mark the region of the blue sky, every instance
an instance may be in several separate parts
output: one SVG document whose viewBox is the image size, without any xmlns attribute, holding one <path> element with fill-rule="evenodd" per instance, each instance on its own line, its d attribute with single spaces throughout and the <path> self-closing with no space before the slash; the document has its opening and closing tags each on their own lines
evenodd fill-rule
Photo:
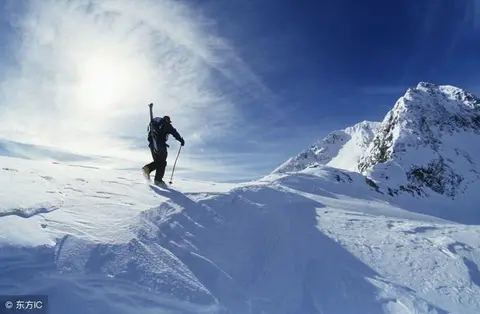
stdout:
<svg viewBox="0 0 480 314">
<path fill-rule="evenodd" d="M 247 0 L 215 1 L 83 1 L 77 0 L 3 1 L 0 16 L 0 65 L 2 71 L 0 97 L 0 138 L 41 145 L 54 146 L 82 154 L 109 155 L 121 159 L 132 167 L 148 162 L 149 152 L 145 145 L 145 129 L 148 122 L 148 102 L 154 102 L 156 115 L 169 114 L 186 141 L 178 167 L 185 177 L 218 180 L 238 180 L 254 178 L 266 174 L 288 158 L 331 131 L 364 120 L 380 120 L 407 88 L 423 81 L 461 86 L 475 93 L 480 92 L 480 79 L 476 73 L 480 62 L 480 4 L 476 1 L 435 0 L 379 1 L 334 0 L 328 1 Z M 169 164 L 174 160 L 177 144 L 172 142 Z"/>
</svg>

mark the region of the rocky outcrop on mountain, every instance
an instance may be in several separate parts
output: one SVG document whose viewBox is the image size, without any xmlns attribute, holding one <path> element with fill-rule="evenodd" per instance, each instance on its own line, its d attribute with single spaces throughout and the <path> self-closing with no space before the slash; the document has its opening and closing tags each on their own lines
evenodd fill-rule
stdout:
<svg viewBox="0 0 480 314">
<path fill-rule="evenodd" d="M 429 83 L 421 82 L 414 88 L 408 89 L 405 95 L 398 100 L 393 108 L 386 116 L 379 128 L 372 142 L 361 158 L 358 167 L 359 171 L 377 181 L 381 181 L 393 189 L 408 191 L 415 194 L 428 195 L 432 191 L 446 196 L 453 197 L 465 191 L 470 184 L 477 182 L 480 178 L 480 107 L 480 100 L 465 90 L 450 85 L 436 85 Z"/>
<path fill-rule="evenodd" d="M 404 95 L 398 99 L 393 108 L 386 115 L 382 122 L 362 122 L 344 130 L 334 131 L 325 138 L 286 162 L 273 172 L 280 173 L 300 171 L 315 164 L 319 164 L 362 173 L 379 187 L 379 191 L 384 191 L 393 196 L 406 192 L 416 196 L 428 196 L 434 193 L 454 198 L 465 192 L 480 181 L 480 99 L 463 89 L 449 85 L 437 85 L 421 81 L 417 86 L 408 89 Z"/>
</svg>

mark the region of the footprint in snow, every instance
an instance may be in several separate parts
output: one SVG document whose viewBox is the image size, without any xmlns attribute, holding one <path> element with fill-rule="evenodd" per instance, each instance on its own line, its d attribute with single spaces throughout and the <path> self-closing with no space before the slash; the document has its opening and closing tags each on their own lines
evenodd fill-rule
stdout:
<svg viewBox="0 0 480 314">
<path fill-rule="evenodd" d="M 18 172 L 18 170 L 17 169 L 5 167 L 6 168 L 2 168 L 3 171 Z"/>
<path fill-rule="evenodd" d="M 132 183 L 136 184 L 136 181 L 131 179 L 126 178 L 121 176 L 117 177 L 117 179 L 118 179 L 125 182 Z"/>
<path fill-rule="evenodd" d="M 122 182 L 111 180 L 102 180 L 102 183 L 113 184 L 121 185 L 125 186 L 129 186 L 132 184 L 129 184 Z"/>
<path fill-rule="evenodd" d="M 82 190 L 78 189 L 75 188 L 69 185 L 68 185 L 63 189 L 66 189 L 71 190 L 75 192 L 82 193 Z"/>
<path fill-rule="evenodd" d="M 125 195 L 113 193 L 112 192 L 100 191 L 96 191 L 94 195 L 89 195 L 89 196 L 97 198 L 108 199 L 112 198 L 112 196 L 115 197 L 121 197 Z"/>
<path fill-rule="evenodd" d="M 101 191 L 97 191 L 96 194 L 108 195 L 113 196 L 124 196 L 123 194 L 113 193 L 114 192 Z"/>
</svg>

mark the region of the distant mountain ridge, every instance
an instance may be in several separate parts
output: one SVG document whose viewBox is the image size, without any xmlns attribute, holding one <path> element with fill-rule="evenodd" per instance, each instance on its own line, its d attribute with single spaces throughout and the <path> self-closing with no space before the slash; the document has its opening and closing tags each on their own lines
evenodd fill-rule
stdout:
<svg viewBox="0 0 480 314">
<path fill-rule="evenodd" d="M 464 89 L 449 85 L 437 85 L 427 82 L 420 82 L 417 86 L 407 89 L 406 93 L 398 99 L 393 108 L 386 115 L 382 122 L 362 122 L 344 130 L 337 130 L 280 166 L 273 173 L 295 172 L 317 165 L 326 165 L 346 170 L 359 172 L 375 182 L 379 188 L 393 196 L 404 192 L 418 196 L 427 196 L 435 193 L 452 198 L 459 196 L 480 182 L 480 99 Z"/>
<path fill-rule="evenodd" d="M 337 130 L 330 133 L 322 140 L 315 143 L 310 147 L 296 156 L 291 158 L 274 170 L 273 173 L 283 173 L 300 171 L 317 164 L 326 165 L 350 171 L 357 171 L 359 162 L 361 157 L 373 139 L 376 132 L 380 125 L 379 122 L 364 121 L 342 130 Z"/>
</svg>

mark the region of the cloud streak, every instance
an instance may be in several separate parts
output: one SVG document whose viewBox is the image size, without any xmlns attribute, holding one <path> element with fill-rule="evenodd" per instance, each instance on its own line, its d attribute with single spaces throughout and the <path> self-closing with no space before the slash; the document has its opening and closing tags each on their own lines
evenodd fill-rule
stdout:
<svg viewBox="0 0 480 314">
<path fill-rule="evenodd" d="M 10 64 L 8 75 L 1 83 L 0 135 L 14 140 L 100 154 L 111 153 L 113 147 L 123 147 L 127 144 L 119 137 L 129 135 L 143 139 L 148 118 L 148 103 L 155 102 L 154 112 L 159 115 L 169 114 L 190 145 L 220 136 L 241 118 L 234 95 L 221 90 L 217 74 L 222 72 L 222 79 L 240 87 L 253 85 L 260 89 L 262 85 L 242 61 L 222 38 L 215 36 L 213 23 L 180 2 L 167 0 L 157 1 L 120 1 L 114 0 L 92 1 L 77 0 L 37 1 L 28 1 L 19 18 L 10 22 L 16 33 L 15 52 L 16 64 Z M 241 71 L 236 77 L 234 71 Z"/>
<path fill-rule="evenodd" d="M 96 160 L 103 166 L 130 168 L 140 167 L 151 159 L 146 143 L 146 128 L 148 121 L 148 103 L 154 102 L 154 115 L 170 114 L 175 126 L 186 139 L 187 144 L 177 169 L 189 177 L 219 180 L 259 177 L 283 162 L 284 141 L 294 141 L 297 135 L 303 137 L 310 132 L 288 117 L 296 108 L 290 108 L 266 86 L 262 80 L 236 52 L 231 43 L 217 35 L 217 24 L 183 2 L 168 0 L 123 1 L 119 0 L 26 0 L 19 9 L 17 1 L 11 1 L 8 16 L 14 35 L 9 48 L 13 53 L 14 63 L 2 64 L 9 69 L 0 84 L 0 138 L 31 144 L 60 148 L 72 153 L 113 157 Z M 172 167 L 178 143 L 172 143 L 167 164 Z M 269 143 L 273 138 L 276 143 L 273 148 Z"/>
</svg>

